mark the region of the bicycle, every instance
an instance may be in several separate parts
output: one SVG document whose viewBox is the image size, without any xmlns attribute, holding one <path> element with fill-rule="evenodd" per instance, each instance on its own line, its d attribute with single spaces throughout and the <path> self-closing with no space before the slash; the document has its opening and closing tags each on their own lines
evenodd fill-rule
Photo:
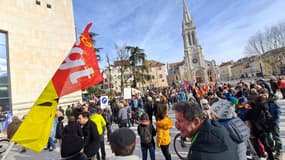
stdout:
<svg viewBox="0 0 285 160">
<path fill-rule="evenodd" d="M 186 160 L 187 158 L 187 154 L 188 156 L 189 149 L 191 145 L 191 138 L 183 137 L 182 138 L 180 133 L 177 133 L 174 138 L 174 142 L 173 144 L 174 150 L 177 155 L 181 160 Z"/>
<path fill-rule="evenodd" d="M 10 144 L 9 139 L 7 138 L 1 137 L 0 140 L 0 154 L 4 153 L 8 148 Z"/>
</svg>

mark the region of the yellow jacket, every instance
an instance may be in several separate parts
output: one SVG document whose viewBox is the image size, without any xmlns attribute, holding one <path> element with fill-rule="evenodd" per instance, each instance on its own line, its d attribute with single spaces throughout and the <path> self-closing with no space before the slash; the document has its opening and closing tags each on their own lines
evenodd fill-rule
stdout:
<svg viewBox="0 0 285 160">
<path fill-rule="evenodd" d="M 103 129 L 106 125 L 106 121 L 105 120 L 101 114 L 95 114 L 97 113 L 93 114 L 90 116 L 91 121 L 95 123 L 96 124 L 99 135 L 102 135 L 103 133 Z"/>
<path fill-rule="evenodd" d="M 156 121 L 157 137 L 157 146 L 160 147 L 160 145 L 166 145 L 170 144 L 171 141 L 170 130 L 172 127 L 172 120 L 168 117 L 167 116 L 165 117 L 161 120 Z"/>
</svg>

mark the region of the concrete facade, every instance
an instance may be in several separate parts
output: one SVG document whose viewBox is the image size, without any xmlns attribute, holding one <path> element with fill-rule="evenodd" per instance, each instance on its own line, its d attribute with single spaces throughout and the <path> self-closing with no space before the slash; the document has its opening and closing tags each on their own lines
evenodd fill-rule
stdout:
<svg viewBox="0 0 285 160">
<path fill-rule="evenodd" d="M 261 56 L 262 60 L 262 63 L 264 75 L 285 75 L 285 47 L 283 47 L 281 48 L 275 49 L 267 52 Z"/>
<path fill-rule="evenodd" d="M 232 76 L 231 66 L 233 65 L 233 61 L 230 61 L 222 63 L 219 67 L 219 71 L 220 75 L 219 80 L 222 81 L 227 81 L 231 80 Z"/>
<path fill-rule="evenodd" d="M 113 63 L 115 64 L 110 66 L 110 71 L 108 66 L 103 72 L 104 81 L 103 84 L 103 89 L 107 92 L 109 89 L 109 85 L 111 85 L 110 87 L 117 93 L 121 93 L 122 89 L 127 87 L 130 88 L 132 84 L 133 80 L 133 78 L 130 66 L 130 62 L 128 60 L 124 61 L 116 61 Z M 123 88 L 121 87 L 122 85 L 123 87 Z"/>
<path fill-rule="evenodd" d="M 150 80 L 145 82 L 145 84 L 142 84 L 144 88 L 147 87 L 153 87 L 157 88 L 162 87 L 167 87 L 168 85 L 166 70 L 166 68 L 165 64 L 162 63 L 157 61 L 152 60 L 148 60 L 145 62 L 149 72 L 148 73 L 150 76 Z"/>
<path fill-rule="evenodd" d="M 72 1 L 68 0 L 15 0 L 4 1 L 0 1 L 0 30 L 6 33 L 8 38 L 8 63 L 10 72 L 8 74 L 10 78 L 10 84 L 12 104 L 11 109 L 16 112 L 30 108 L 54 74 L 58 67 L 62 62 L 74 43 L 76 38 Z M 81 100 L 81 92 L 77 92 L 60 99 L 64 103 L 67 102 Z"/>
</svg>

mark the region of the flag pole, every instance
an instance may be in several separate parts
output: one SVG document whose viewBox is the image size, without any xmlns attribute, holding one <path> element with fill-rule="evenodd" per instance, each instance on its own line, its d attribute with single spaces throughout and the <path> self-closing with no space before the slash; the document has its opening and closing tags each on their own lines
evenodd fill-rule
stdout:
<svg viewBox="0 0 285 160">
<path fill-rule="evenodd" d="M 16 142 L 12 142 L 7 149 L 4 155 L 1 159 L 1 160 L 5 160 L 7 158 L 8 154 L 11 150 L 15 143 Z"/>
</svg>

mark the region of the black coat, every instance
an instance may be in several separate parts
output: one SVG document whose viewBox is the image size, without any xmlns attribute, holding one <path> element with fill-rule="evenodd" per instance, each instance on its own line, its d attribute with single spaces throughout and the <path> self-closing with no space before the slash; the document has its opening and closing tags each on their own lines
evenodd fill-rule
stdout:
<svg viewBox="0 0 285 160">
<path fill-rule="evenodd" d="M 70 123 L 64 127 L 62 135 L 61 153 L 61 156 L 64 157 L 68 157 L 73 156 L 79 153 L 82 148 L 83 150 L 84 144 L 83 137 L 83 133 L 81 127 L 76 123 Z"/>
<path fill-rule="evenodd" d="M 205 120 L 198 132 L 198 134 L 197 139 L 193 143 L 191 149 L 190 147 L 191 152 L 189 151 L 188 160 L 217 160 L 221 159 L 230 160 L 238 160 L 237 145 L 229 136 L 229 134 L 226 129 L 226 128 L 222 126 L 216 122 L 209 120 Z"/>
<path fill-rule="evenodd" d="M 60 121 L 57 123 L 56 130 L 55 138 L 60 139 L 62 139 L 63 131 L 64 125 L 63 127 L 63 123 L 64 122 Z"/>
<path fill-rule="evenodd" d="M 97 128 L 96 124 L 94 123 L 90 120 L 88 120 L 88 122 L 83 126 L 82 131 L 83 129 L 84 141 L 84 153 L 88 156 L 86 157 L 91 157 L 95 155 L 98 151 L 100 147 L 100 137 Z"/>
<path fill-rule="evenodd" d="M 79 124 L 74 122 L 75 123 L 70 123 L 64 127 L 63 132 L 63 136 L 66 135 L 76 135 L 82 137 L 83 137 L 83 133 L 82 129 Z"/>
<path fill-rule="evenodd" d="M 144 110 L 148 115 L 151 122 L 152 122 L 152 118 L 154 110 L 153 112 L 153 105 L 150 103 L 146 103 L 144 106 Z"/>
</svg>

